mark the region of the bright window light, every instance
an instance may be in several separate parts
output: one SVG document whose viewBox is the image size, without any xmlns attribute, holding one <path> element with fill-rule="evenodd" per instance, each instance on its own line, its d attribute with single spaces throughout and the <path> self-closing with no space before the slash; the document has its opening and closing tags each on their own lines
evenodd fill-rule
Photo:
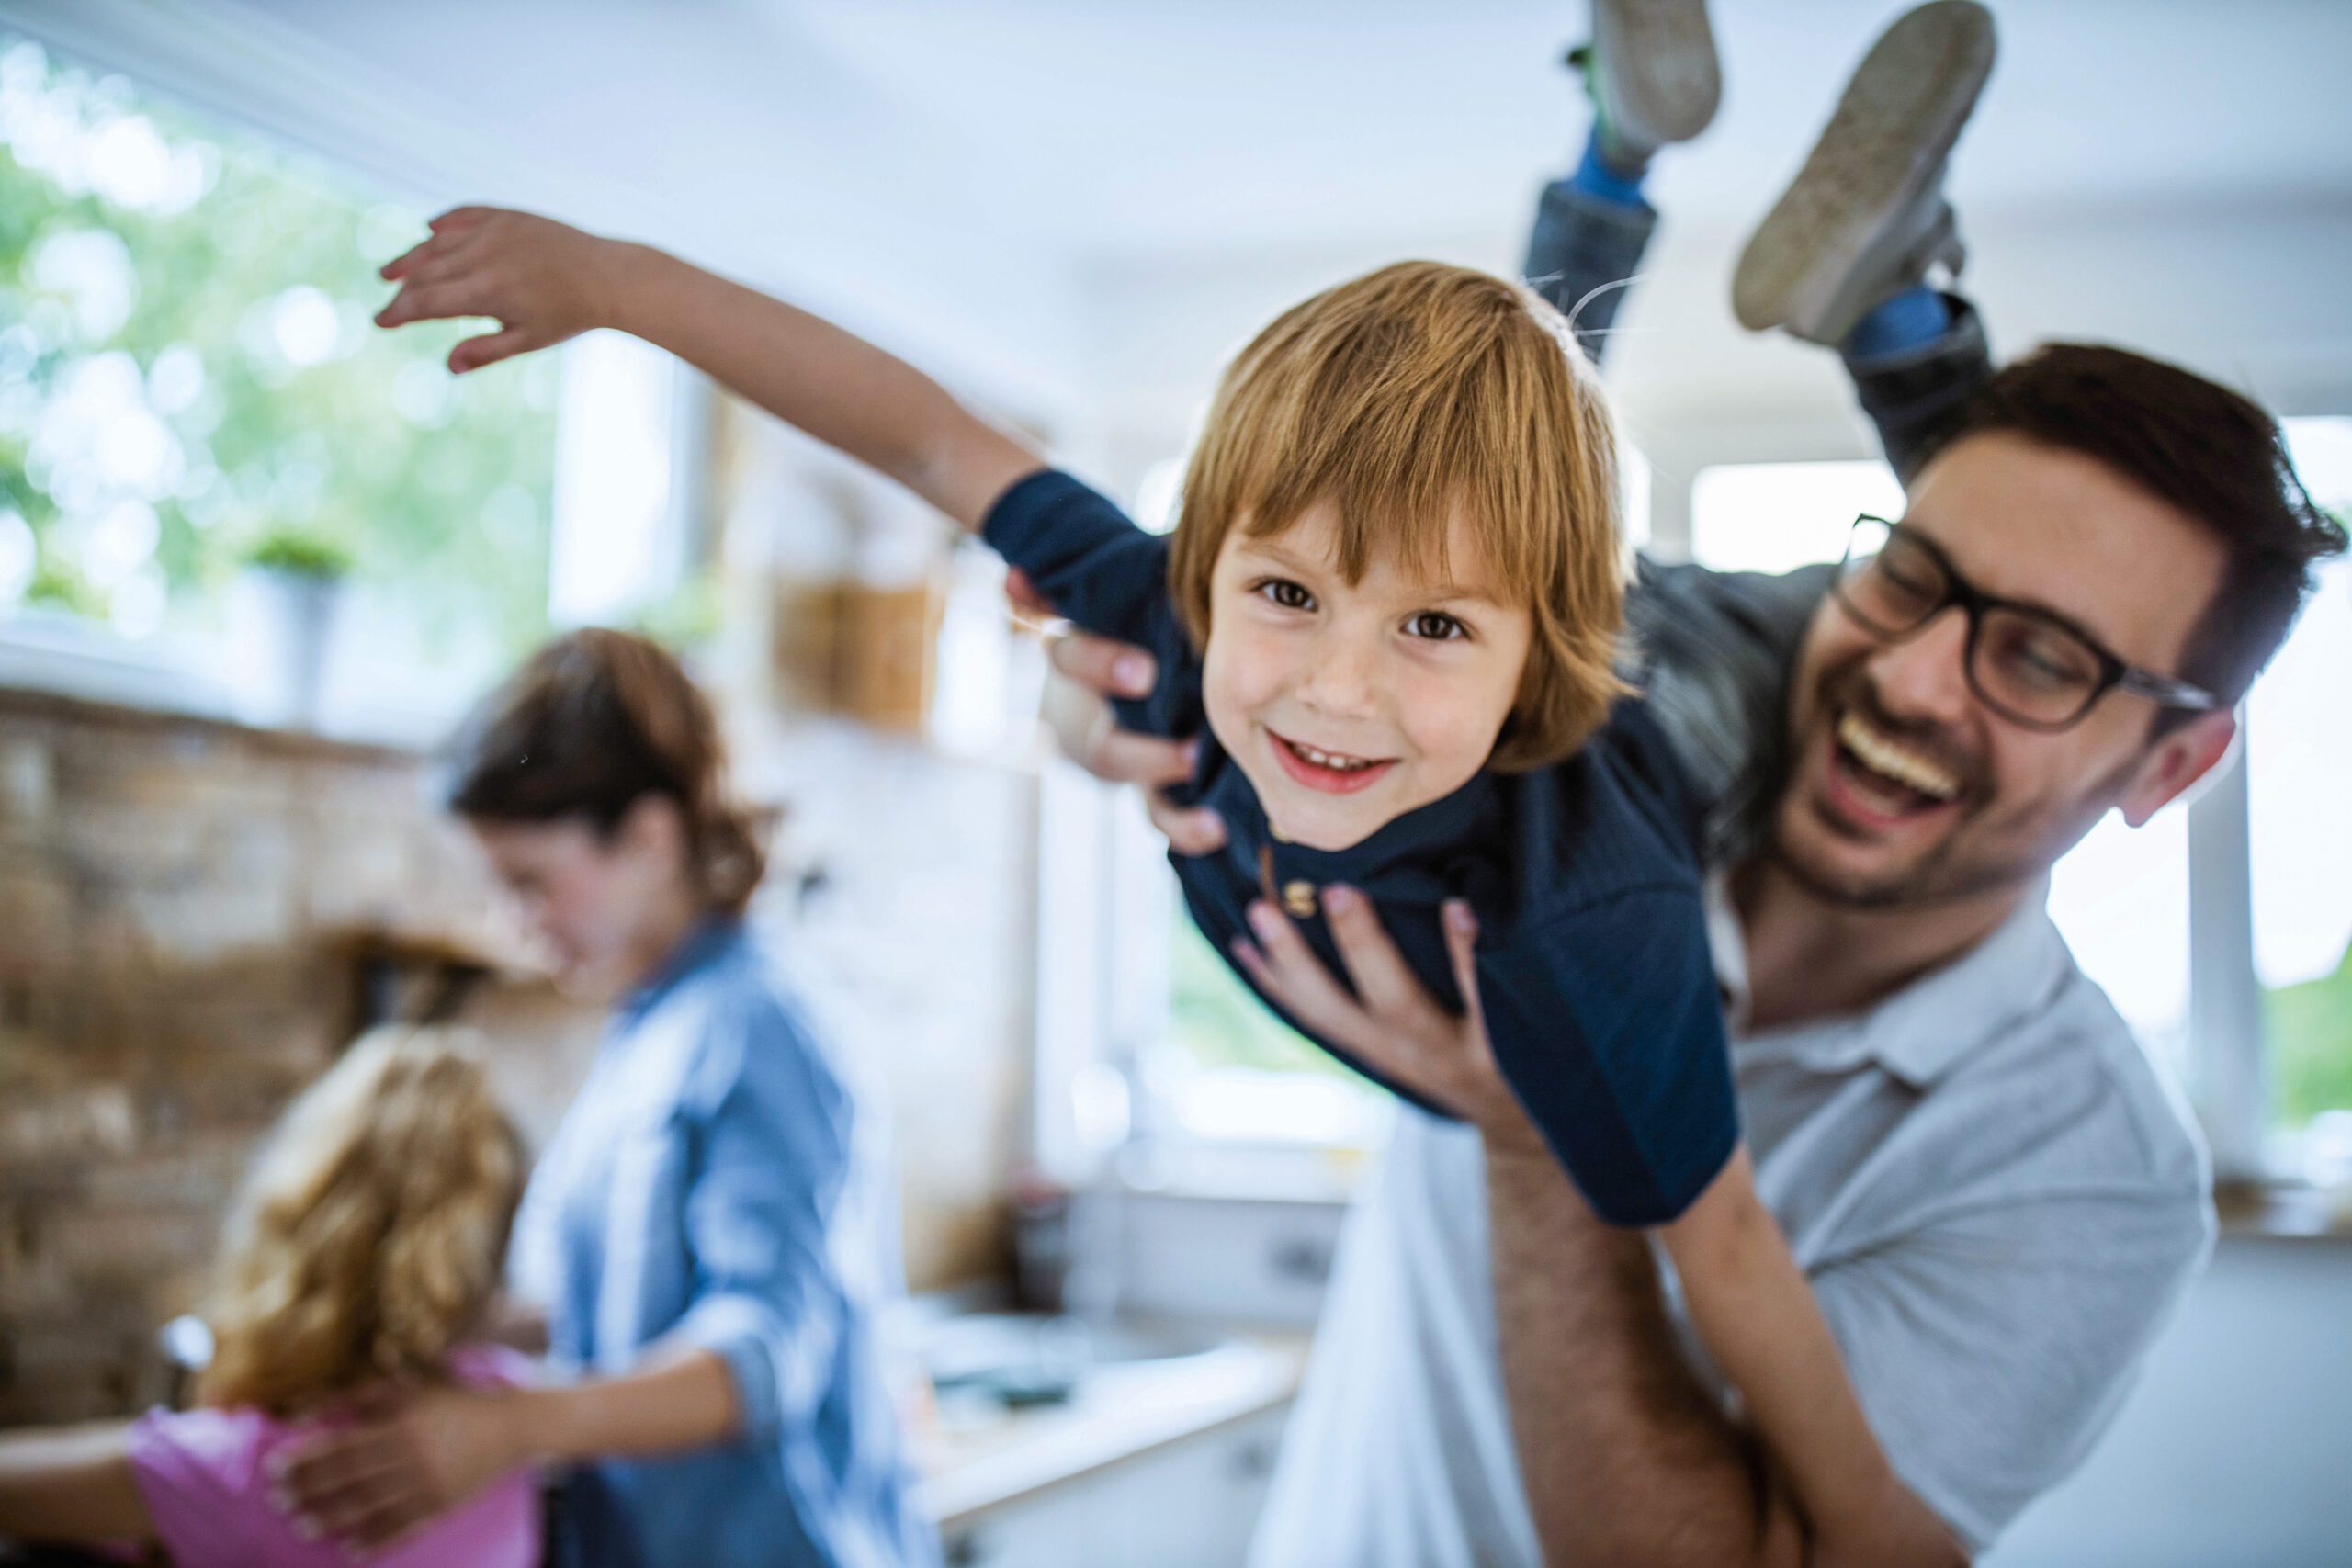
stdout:
<svg viewBox="0 0 2352 1568">
<path fill-rule="evenodd" d="M 1841 558 L 1855 516 L 1866 512 L 1891 518 L 1900 517 L 1905 504 L 1902 488 L 1883 461 L 1830 461 L 1722 465 L 1702 468 L 1693 480 L 1691 497 L 1692 557 L 1699 564 L 1721 570 L 1786 571 L 1802 566 Z"/>
<path fill-rule="evenodd" d="M 676 378 L 675 362 L 661 350 L 616 332 L 586 333 L 565 349 L 555 465 L 548 595 L 549 620 L 558 626 L 617 623 L 676 588 L 683 565 L 682 536 L 670 513 L 672 404 Z"/>
<path fill-rule="evenodd" d="M 2320 568 L 2318 588 L 2285 647 L 2250 694 L 2246 706 L 2246 756 L 2256 969 L 2268 996 L 2268 1065 L 2275 1106 L 2281 1122 L 2293 1126 L 2352 1107 L 2352 561 L 2337 559 Z M 2284 421 L 2297 468 L 2315 501 L 2342 517 L 2352 513 L 2352 417 Z"/>
</svg>

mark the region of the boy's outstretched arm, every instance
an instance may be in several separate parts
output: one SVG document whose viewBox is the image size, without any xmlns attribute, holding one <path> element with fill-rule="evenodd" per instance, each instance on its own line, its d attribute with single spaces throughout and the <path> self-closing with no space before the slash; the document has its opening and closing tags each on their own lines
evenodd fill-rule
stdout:
<svg viewBox="0 0 2352 1568">
<path fill-rule="evenodd" d="M 467 206 L 431 220 L 431 237 L 381 269 L 400 290 L 375 320 L 383 328 L 435 318 L 492 317 L 501 330 L 460 342 L 448 358 L 458 374 L 601 327 L 627 332 L 678 355 L 752 402 L 910 488 L 967 529 L 977 529 L 990 505 L 1013 480 L 1044 466 L 1037 455 L 967 410 L 935 381 L 894 356 L 806 312 L 644 245 L 601 238 L 545 218 L 505 209 Z"/>
</svg>

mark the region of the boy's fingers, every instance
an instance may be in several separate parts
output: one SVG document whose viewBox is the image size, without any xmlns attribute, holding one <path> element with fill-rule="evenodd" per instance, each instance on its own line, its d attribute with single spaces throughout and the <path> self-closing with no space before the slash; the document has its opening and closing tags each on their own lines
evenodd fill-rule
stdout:
<svg viewBox="0 0 2352 1568">
<path fill-rule="evenodd" d="M 1145 791 L 1146 811 L 1154 827 L 1166 837 L 1174 852 L 1190 857 L 1209 854 L 1223 847 L 1227 840 L 1227 829 L 1216 810 L 1208 807 L 1182 807 L 1165 799 L 1156 791 Z"/>
<path fill-rule="evenodd" d="M 376 324 L 389 328 L 416 321 L 447 319 L 492 313 L 472 297 L 472 291 L 447 282 L 424 287 L 406 286 L 376 315 Z"/>
<path fill-rule="evenodd" d="M 1142 697 L 1151 694 L 1158 668 L 1153 655 L 1142 649 L 1075 630 L 1053 640 L 1048 654 L 1056 669 L 1084 686 L 1106 696 Z"/>
<path fill-rule="evenodd" d="M 379 276 L 388 281 L 398 280 L 405 276 L 410 269 L 437 243 L 436 238 L 428 238 L 388 262 L 379 270 Z"/>
<path fill-rule="evenodd" d="M 513 356 L 536 346 L 523 329 L 510 328 L 495 333 L 480 335 L 463 340 L 451 350 L 447 360 L 448 367 L 453 374 L 462 374 Z"/>
<path fill-rule="evenodd" d="M 1337 949 L 1363 1005 L 1376 1021 L 1395 1027 L 1407 1027 L 1435 1010 L 1424 987 L 1406 964 L 1396 945 L 1379 921 L 1370 899 L 1353 887 L 1336 883 L 1325 886 L 1320 900 Z"/>
<path fill-rule="evenodd" d="M 473 226 L 499 209 L 481 206 L 462 206 L 448 209 L 427 221 L 427 229 L 437 234 L 448 230 L 458 230 Z"/>
</svg>

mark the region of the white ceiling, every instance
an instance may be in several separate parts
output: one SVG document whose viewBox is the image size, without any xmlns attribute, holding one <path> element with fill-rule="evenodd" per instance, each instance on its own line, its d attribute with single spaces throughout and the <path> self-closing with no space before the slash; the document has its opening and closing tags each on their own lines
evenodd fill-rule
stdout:
<svg viewBox="0 0 2352 1568">
<path fill-rule="evenodd" d="M 1230 344 L 1300 292 L 1404 253 L 1512 266 L 1534 186 L 1573 158 L 1589 116 L 1556 57 L 1583 29 L 1584 0 L 0 0 L 0 22 L 318 150 L 425 201 L 503 199 L 666 244 L 837 316 L 1010 410 L 1065 430 L 1087 417 L 1177 428 Z M 2341 287 L 2352 205 L 2352 0 L 1997 0 L 2002 62 L 1955 162 L 1954 189 L 1983 262 L 1970 272 L 2006 346 L 2048 333 L 2107 334 L 2328 409 L 2352 400 L 2352 292 Z M 1848 395 L 1826 356 L 1736 331 L 1722 300 L 1737 240 L 1799 163 L 1851 66 L 1903 0 L 1715 0 L 1728 81 L 1724 113 L 1705 139 L 1662 160 L 1650 189 L 1670 220 L 1627 317 L 1611 373 L 1638 412 L 1691 422 L 1806 409 L 1845 422 Z"/>
<path fill-rule="evenodd" d="M 784 47 L 804 38 L 913 122 L 995 167 L 1031 222 L 1080 253 L 1306 245 L 1397 232 L 1481 231 L 1501 220 L 1516 225 L 1527 185 L 1563 164 L 1581 137 L 1587 113 L 1555 60 L 1582 29 L 1577 0 L 1196 0 L 1156 7 L 1092 0 L 752 0 L 771 8 Z M 2002 60 L 1954 167 L 1957 196 L 1986 216 L 2032 208 L 2144 207 L 2226 197 L 2264 201 L 2352 190 L 2352 5 L 2306 0 L 1996 0 Z M 1703 141 L 1659 164 L 1659 203 L 1697 220 L 1744 221 L 1760 211 L 1811 143 L 1851 64 L 1904 5 L 1880 0 L 1719 0 L 1713 8 L 1727 74 L 1724 112 Z"/>
</svg>

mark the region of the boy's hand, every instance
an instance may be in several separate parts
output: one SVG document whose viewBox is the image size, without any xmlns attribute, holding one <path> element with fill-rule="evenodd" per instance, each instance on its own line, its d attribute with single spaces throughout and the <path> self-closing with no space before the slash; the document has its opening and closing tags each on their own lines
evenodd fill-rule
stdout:
<svg viewBox="0 0 2352 1568">
<path fill-rule="evenodd" d="M 548 219 L 508 209 L 463 206 L 430 220 L 431 237 L 381 267 L 381 276 L 401 288 L 374 321 L 386 329 L 419 321 L 472 317 L 493 317 L 502 330 L 468 338 L 452 348 L 447 363 L 457 375 L 524 353 L 553 345 L 592 328 L 610 324 L 615 275 L 628 248 Z"/>
<path fill-rule="evenodd" d="M 1327 969 L 1284 912 L 1261 899 L 1248 912 L 1260 943 L 1236 942 L 1236 957 L 1263 992 L 1307 1027 L 1346 1047 L 1384 1075 L 1451 1109 L 1476 1126 L 1491 1153 L 1551 1157 L 1542 1137 L 1499 1071 L 1485 1028 L 1477 988 L 1475 953 L 1477 922 L 1466 901 L 1448 900 L 1442 913 L 1449 955 L 1467 1010 L 1459 1017 L 1445 1011 L 1408 965 L 1362 891 L 1335 882 L 1322 889 L 1321 901 L 1329 928 L 1356 994 L 1351 996 Z"/>
</svg>

